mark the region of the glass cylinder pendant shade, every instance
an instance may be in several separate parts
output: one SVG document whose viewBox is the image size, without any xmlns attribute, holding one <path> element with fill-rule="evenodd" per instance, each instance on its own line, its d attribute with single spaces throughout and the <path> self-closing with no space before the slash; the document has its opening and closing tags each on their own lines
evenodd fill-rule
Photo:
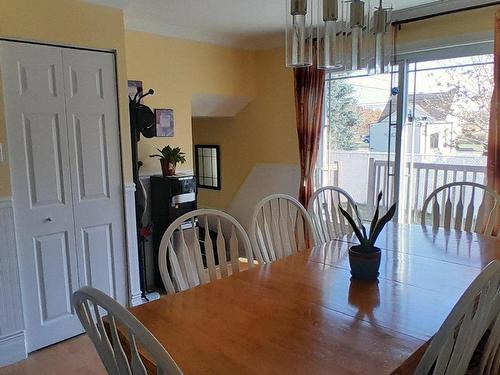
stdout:
<svg viewBox="0 0 500 375">
<path fill-rule="evenodd" d="M 332 70 L 340 70 L 344 68 L 343 59 L 343 13 L 342 0 L 318 0 L 318 27 L 317 32 L 318 36 L 317 40 L 318 54 L 318 68 Z"/>
<path fill-rule="evenodd" d="M 367 49 L 368 43 L 367 44 L 369 25 L 369 0 L 351 0 L 349 6 L 346 6 L 348 23 L 347 22 L 346 41 L 346 69 L 350 71 L 365 70 L 368 68 L 368 64 L 369 54 Z"/>
<path fill-rule="evenodd" d="M 391 29 L 392 13 L 392 8 L 391 4 L 381 1 L 374 10 L 371 24 L 372 26 L 372 43 L 373 47 L 371 49 L 372 58 L 370 62 L 370 73 L 377 74 L 389 73 L 393 54 L 393 34 Z"/>
<path fill-rule="evenodd" d="M 312 8 L 311 4 L 312 0 L 287 0 L 286 11 L 287 9 L 286 20 L 286 65 L 289 67 L 303 67 L 312 65 L 312 44 L 313 40 L 312 25 Z"/>
</svg>

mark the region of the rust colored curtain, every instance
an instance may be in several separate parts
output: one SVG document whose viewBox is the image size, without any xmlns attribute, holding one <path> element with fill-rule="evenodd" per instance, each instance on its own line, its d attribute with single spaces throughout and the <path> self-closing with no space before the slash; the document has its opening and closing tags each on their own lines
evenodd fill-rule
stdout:
<svg viewBox="0 0 500 375">
<path fill-rule="evenodd" d="M 295 104 L 296 109 L 297 129 L 299 144 L 299 151 L 301 174 L 301 181 L 299 193 L 299 201 L 306 207 L 313 193 L 314 185 L 314 174 L 319 148 L 322 121 L 325 77 L 325 71 L 317 68 L 315 56 L 313 56 L 314 65 L 306 68 L 294 68 Z"/>
<path fill-rule="evenodd" d="M 495 35 L 494 58 L 494 89 L 492 98 L 488 139 L 487 172 L 487 185 L 491 188 L 498 194 L 500 194 L 500 98 L 499 94 L 500 84 L 500 11 L 497 11 L 495 15 Z M 495 235 L 500 231 L 500 210 L 497 208 L 497 213 L 496 224 L 492 234 Z"/>
<path fill-rule="evenodd" d="M 500 79 L 500 10 L 495 15 L 495 37 L 494 60 L 494 89 L 491 107 L 490 122 L 489 128 L 488 143 L 487 172 L 487 178 L 488 186 L 495 190 L 500 195 L 500 103 L 499 99 Z"/>
</svg>

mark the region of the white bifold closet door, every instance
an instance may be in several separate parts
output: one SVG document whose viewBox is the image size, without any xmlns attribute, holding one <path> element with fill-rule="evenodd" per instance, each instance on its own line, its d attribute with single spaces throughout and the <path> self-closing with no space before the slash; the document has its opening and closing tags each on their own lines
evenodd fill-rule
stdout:
<svg viewBox="0 0 500 375">
<path fill-rule="evenodd" d="M 127 303 L 126 255 L 124 234 L 123 193 L 121 173 L 118 115 L 114 55 L 108 53 L 11 42 L 0 42 L 0 63 L 3 84 L 16 230 L 28 350 L 32 351 L 83 332 L 71 303 L 72 292 L 85 285 L 91 285 L 112 296 L 123 304 Z"/>
</svg>

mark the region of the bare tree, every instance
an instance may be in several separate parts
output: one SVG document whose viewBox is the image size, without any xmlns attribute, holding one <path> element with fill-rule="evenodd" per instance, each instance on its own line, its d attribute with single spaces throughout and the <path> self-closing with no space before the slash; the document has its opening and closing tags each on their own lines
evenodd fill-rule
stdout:
<svg viewBox="0 0 500 375">
<path fill-rule="evenodd" d="M 438 74 L 431 74 L 437 81 L 438 85 L 446 87 L 454 94 L 454 99 L 450 114 L 456 118 L 461 129 L 450 146 L 457 147 L 461 144 L 473 144 L 482 146 L 486 154 L 487 148 L 489 118 L 494 84 L 493 81 L 493 67 L 490 56 L 474 56 L 471 65 L 448 68 Z"/>
</svg>

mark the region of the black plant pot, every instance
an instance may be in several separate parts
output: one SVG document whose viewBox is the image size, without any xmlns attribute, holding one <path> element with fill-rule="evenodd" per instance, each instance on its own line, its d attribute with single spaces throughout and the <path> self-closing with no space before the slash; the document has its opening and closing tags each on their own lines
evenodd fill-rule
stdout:
<svg viewBox="0 0 500 375">
<path fill-rule="evenodd" d="M 379 248 L 375 247 L 369 252 L 361 251 L 362 247 L 361 245 L 352 246 L 349 250 L 349 260 L 351 271 L 352 278 L 356 280 L 375 280 L 378 278 L 381 259 L 381 252 Z"/>
</svg>

